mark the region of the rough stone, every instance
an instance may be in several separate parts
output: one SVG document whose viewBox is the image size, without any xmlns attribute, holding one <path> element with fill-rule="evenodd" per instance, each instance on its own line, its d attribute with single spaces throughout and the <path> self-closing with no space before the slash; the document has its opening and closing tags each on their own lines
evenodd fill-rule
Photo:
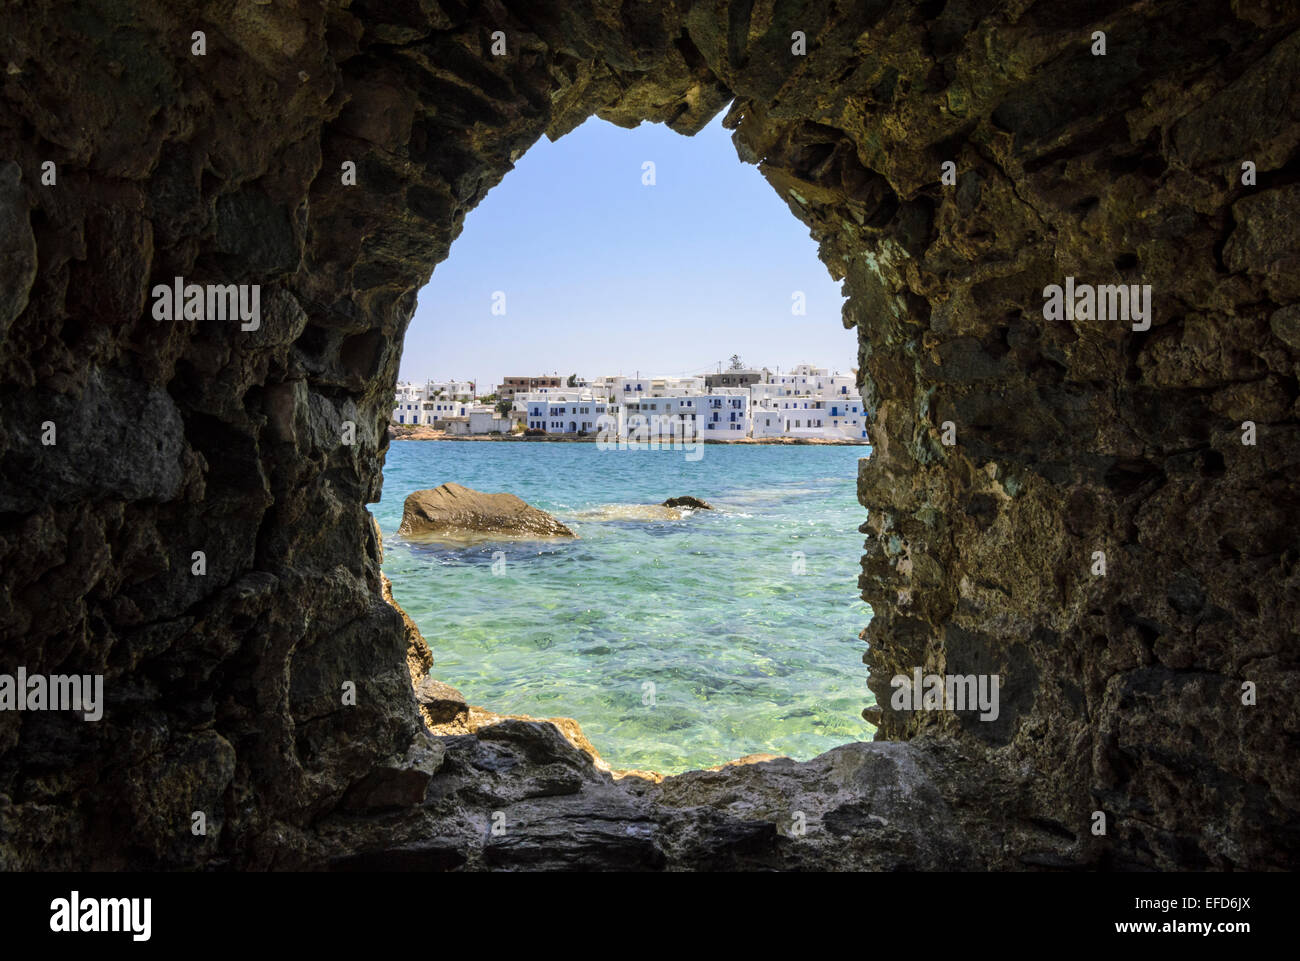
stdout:
<svg viewBox="0 0 1300 961">
<path fill-rule="evenodd" d="M 16 164 L 11 162 L 0 165 L 0 345 L 12 323 L 26 308 L 30 290 L 36 276 L 37 257 L 36 242 L 30 223 L 30 212 L 25 191 L 19 186 L 23 170 Z"/>
<path fill-rule="evenodd" d="M 468 714 L 469 708 L 463 695 L 453 687 L 429 677 L 425 677 L 415 684 L 415 693 L 423 714 L 430 725 L 438 725 L 452 722 Z"/>
<path fill-rule="evenodd" d="M 451 482 L 434 489 L 415 491 L 405 499 L 398 535 L 410 538 L 445 536 L 462 536 L 475 534 L 527 538 L 575 537 L 573 532 L 550 515 L 527 504 L 515 495 L 505 493 L 485 494 Z"/>
<path fill-rule="evenodd" d="M 712 506 L 703 500 L 686 494 L 685 496 L 671 497 L 664 501 L 660 506 L 671 508 L 686 508 L 704 510 L 713 510 Z"/>
</svg>

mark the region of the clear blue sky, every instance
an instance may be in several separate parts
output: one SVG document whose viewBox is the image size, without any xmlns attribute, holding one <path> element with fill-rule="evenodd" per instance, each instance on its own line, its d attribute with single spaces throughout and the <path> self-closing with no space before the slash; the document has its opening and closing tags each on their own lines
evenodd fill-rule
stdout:
<svg viewBox="0 0 1300 961">
<path fill-rule="evenodd" d="M 674 375 L 706 372 L 737 352 L 747 365 L 785 370 L 801 361 L 846 372 L 856 364 L 856 335 L 842 328 L 840 290 L 816 255 L 816 244 L 755 167 L 740 161 L 719 117 L 692 139 L 650 123 L 630 131 L 593 118 L 554 144 L 542 137 L 466 219 L 464 231 L 420 295 L 404 346 L 400 380 L 475 380 L 481 395 L 492 391 L 504 375 L 577 374 L 590 378 L 608 374 Z M 506 292 L 506 316 L 491 314 L 493 291 Z M 792 292 L 806 294 L 806 315 L 792 316 Z M 642 185 L 642 163 L 655 162 L 656 185 Z"/>
</svg>

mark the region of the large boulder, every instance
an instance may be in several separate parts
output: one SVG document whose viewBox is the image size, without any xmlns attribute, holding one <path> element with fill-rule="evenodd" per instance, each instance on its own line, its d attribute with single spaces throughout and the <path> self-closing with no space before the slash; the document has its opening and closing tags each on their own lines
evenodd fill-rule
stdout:
<svg viewBox="0 0 1300 961">
<path fill-rule="evenodd" d="M 404 502 L 403 518 L 397 534 L 405 537 L 458 538 L 485 536 L 528 538 L 577 537 L 569 528 L 545 512 L 531 506 L 513 494 L 480 492 L 449 482 L 435 489 L 419 490 L 409 495 Z"/>
</svg>

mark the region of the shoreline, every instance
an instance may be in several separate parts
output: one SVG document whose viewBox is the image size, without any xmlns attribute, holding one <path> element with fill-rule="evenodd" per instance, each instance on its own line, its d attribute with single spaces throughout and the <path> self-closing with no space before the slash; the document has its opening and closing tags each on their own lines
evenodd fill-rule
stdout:
<svg viewBox="0 0 1300 961">
<path fill-rule="evenodd" d="M 597 436 L 547 435 L 530 436 L 489 434 L 483 435 L 450 434 L 427 427 L 395 425 L 389 424 L 387 437 L 391 440 L 488 442 L 597 443 Z M 868 440 L 809 438 L 744 438 L 729 439 L 712 438 L 695 440 L 684 442 L 690 444 L 786 446 L 871 446 Z M 674 444 L 680 446 L 683 442 L 673 440 Z"/>
</svg>

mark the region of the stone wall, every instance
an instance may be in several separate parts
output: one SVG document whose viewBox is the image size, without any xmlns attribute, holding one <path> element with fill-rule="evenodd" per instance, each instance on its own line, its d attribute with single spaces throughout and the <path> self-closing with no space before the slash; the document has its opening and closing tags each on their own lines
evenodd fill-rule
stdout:
<svg viewBox="0 0 1300 961">
<path fill-rule="evenodd" d="M 1283 867 L 1296 861 L 1297 596 L 1299 277 L 1300 21 L 1278 0 L 619 3 L 610 2 L 107 3 L 32 3 L 0 12 L 0 671 L 104 673 L 108 709 L 96 724 L 53 713 L 0 713 L 0 868 L 358 866 Z M 876 612 L 865 638 L 881 738 L 807 763 L 757 764 L 652 783 L 614 779 L 547 726 L 515 721 L 436 738 L 423 727 L 406 665 L 424 663 L 417 633 L 384 598 L 378 539 L 364 505 L 379 498 L 387 411 L 416 292 L 448 252 L 466 214 L 540 136 L 560 137 L 593 114 L 625 126 L 654 120 L 691 135 L 727 106 L 737 148 L 812 231 L 831 275 L 844 281 L 875 450 L 859 471 L 866 540 L 861 588 Z M 913 670 L 1004 675 L 1000 719 L 891 710 L 889 678 Z M 154 320 L 151 289 L 178 276 L 199 284 L 261 284 L 261 323 Z M 1043 289 L 1072 275 L 1081 283 L 1152 285 L 1151 329 L 1119 321 L 1044 319 Z M 495 803 L 519 816 L 509 845 L 491 845 L 481 829 Z M 794 802 L 813 814 L 820 841 L 784 837 L 779 826 Z M 189 831 L 194 810 L 207 815 L 206 836 Z M 1096 810 L 1109 818 L 1105 837 L 1090 832 Z"/>
</svg>

